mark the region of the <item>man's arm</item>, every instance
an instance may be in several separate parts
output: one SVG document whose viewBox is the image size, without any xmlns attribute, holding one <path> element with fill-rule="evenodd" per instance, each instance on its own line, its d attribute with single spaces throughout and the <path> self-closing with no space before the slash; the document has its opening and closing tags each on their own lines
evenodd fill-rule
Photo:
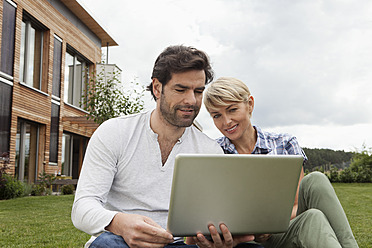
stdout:
<svg viewBox="0 0 372 248">
<path fill-rule="evenodd" d="M 150 218 L 140 215 L 120 213 L 117 213 L 111 222 L 106 228 L 106 230 L 118 235 L 122 236 L 127 244 L 131 247 L 163 247 L 167 244 L 173 242 L 173 236 Z"/>
<path fill-rule="evenodd" d="M 111 194 L 110 198 L 114 198 L 108 202 L 108 197 L 109 193 L 117 179 L 118 164 L 122 155 L 123 148 L 122 144 L 127 138 L 114 131 L 118 129 L 115 120 L 102 124 L 96 131 L 90 140 L 87 149 L 77 188 L 71 216 L 74 224 L 77 228 L 91 235 L 96 235 L 105 231 L 109 231 L 122 236 L 131 247 L 162 247 L 168 243 L 173 241 L 173 237 L 150 218 L 144 216 L 132 214 L 125 214 L 120 212 L 107 209 L 105 205 L 112 205 L 115 200 L 119 201 L 120 195 L 115 196 Z M 121 187 L 117 183 L 115 187 Z M 120 204 L 117 201 L 114 205 Z"/>
<path fill-rule="evenodd" d="M 112 140 L 113 136 L 109 130 L 112 130 L 112 123 L 103 123 L 95 132 L 89 141 L 78 183 L 71 215 L 72 220 L 75 227 L 91 235 L 96 235 L 101 232 L 103 232 L 105 227 L 109 224 L 117 212 L 105 209 L 104 205 L 107 201 L 107 196 L 109 192 L 116 173 L 116 156 L 113 144 L 115 144 L 116 140 Z"/>
</svg>

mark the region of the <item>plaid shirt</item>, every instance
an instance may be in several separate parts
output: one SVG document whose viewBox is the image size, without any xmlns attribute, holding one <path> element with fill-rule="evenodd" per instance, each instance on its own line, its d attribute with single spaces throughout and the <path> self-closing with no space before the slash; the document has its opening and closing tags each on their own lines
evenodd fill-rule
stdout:
<svg viewBox="0 0 372 248">
<path fill-rule="evenodd" d="M 263 132 L 259 126 L 253 126 L 257 132 L 257 141 L 254 148 L 252 154 L 261 154 L 284 155 L 289 155 L 287 154 L 296 155 L 302 155 L 304 158 L 304 162 L 307 161 L 306 155 L 302 149 L 299 145 L 297 140 L 295 136 L 292 136 L 288 134 L 278 134 L 266 132 Z M 224 136 L 217 139 L 217 141 L 222 148 L 226 154 L 238 154 L 238 152 L 234 145 L 227 137 Z"/>
</svg>

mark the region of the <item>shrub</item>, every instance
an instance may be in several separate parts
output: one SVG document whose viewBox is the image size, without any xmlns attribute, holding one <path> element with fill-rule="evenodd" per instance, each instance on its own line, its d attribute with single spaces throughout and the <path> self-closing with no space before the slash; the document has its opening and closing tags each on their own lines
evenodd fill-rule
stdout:
<svg viewBox="0 0 372 248">
<path fill-rule="evenodd" d="M 333 166 L 331 166 L 329 173 L 329 178 L 332 183 L 337 182 L 341 181 L 340 180 L 339 177 L 339 173 L 337 168 Z"/>
<path fill-rule="evenodd" d="M 342 171 L 341 172 L 339 176 L 340 181 L 344 183 L 351 183 L 356 182 L 356 175 L 357 177 L 356 173 L 351 170 L 350 167 Z"/>
<path fill-rule="evenodd" d="M 25 187 L 24 188 L 24 183 L 9 175 L 5 174 L 2 175 L 3 182 L 5 182 L 0 188 L 0 200 L 6 199 L 10 199 L 20 197 L 24 195 Z"/>
<path fill-rule="evenodd" d="M 30 196 L 32 192 L 33 186 L 32 184 L 24 183 L 24 192 L 23 196 Z"/>
<path fill-rule="evenodd" d="M 32 186 L 31 195 L 32 196 L 41 196 L 50 195 L 52 194 L 52 190 L 49 188 L 48 188 L 41 184 L 36 184 Z"/>
<path fill-rule="evenodd" d="M 2 153 L 1 152 L 0 161 L 0 191 L 3 191 L 7 182 L 7 178 L 6 180 L 5 175 L 4 177 L 2 176 L 7 174 L 6 173 L 6 172 L 9 167 L 8 168 L 9 160 L 9 153 L 4 153 L 6 152 Z"/>
<path fill-rule="evenodd" d="M 74 185 L 70 185 L 72 184 L 68 185 L 63 185 L 61 189 L 62 194 L 65 195 L 73 194 L 75 189 Z"/>
<path fill-rule="evenodd" d="M 31 192 L 31 195 L 34 196 L 38 196 L 51 195 L 52 193 L 51 186 L 53 182 L 56 178 L 54 175 L 43 172 L 39 174 L 39 184 L 33 185 Z"/>
</svg>

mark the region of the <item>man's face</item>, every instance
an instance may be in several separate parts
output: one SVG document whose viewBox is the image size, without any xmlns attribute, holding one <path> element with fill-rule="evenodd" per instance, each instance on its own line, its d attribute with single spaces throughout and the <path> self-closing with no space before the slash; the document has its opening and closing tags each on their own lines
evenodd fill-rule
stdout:
<svg viewBox="0 0 372 248">
<path fill-rule="evenodd" d="M 172 78 L 165 86 L 161 86 L 161 92 L 158 102 L 162 116 L 169 124 L 178 127 L 187 127 L 191 125 L 199 112 L 202 102 L 202 98 L 205 87 L 205 72 L 202 70 L 194 70 L 186 72 L 172 74 Z"/>
</svg>

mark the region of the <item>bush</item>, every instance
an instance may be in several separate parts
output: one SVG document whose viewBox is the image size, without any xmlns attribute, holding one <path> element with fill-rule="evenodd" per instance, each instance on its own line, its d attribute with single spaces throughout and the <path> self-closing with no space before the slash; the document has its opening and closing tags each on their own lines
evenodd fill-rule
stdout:
<svg viewBox="0 0 372 248">
<path fill-rule="evenodd" d="M 32 184 L 24 183 L 24 192 L 23 196 L 30 196 L 32 192 L 33 186 Z"/>
<path fill-rule="evenodd" d="M 346 170 L 341 171 L 340 175 L 339 176 L 340 181 L 344 183 L 351 183 L 356 182 L 356 176 L 358 175 L 349 168 L 344 169 Z"/>
<path fill-rule="evenodd" d="M 54 175 L 43 172 L 39 174 L 39 184 L 37 184 L 33 185 L 31 192 L 31 195 L 34 196 L 40 196 L 51 195 L 52 193 L 51 186 L 56 177 Z"/>
<path fill-rule="evenodd" d="M 3 183 L 0 188 L 0 200 L 6 199 L 10 199 L 20 197 L 24 195 L 25 187 L 23 182 L 19 181 L 15 178 L 9 175 L 5 174 L 3 174 L 2 177 Z"/>
<path fill-rule="evenodd" d="M 336 167 L 332 166 L 331 167 L 329 173 L 329 178 L 332 183 L 336 182 L 340 182 L 338 169 Z"/>
<path fill-rule="evenodd" d="M 43 196 L 50 195 L 52 194 L 52 190 L 50 188 L 46 188 L 44 185 L 40 184 L 36 184 L 32 186 L 31 195 L 32 196 Z"/>
<path fill-rule="evenodd" d="M 65 195 L 73 194 L 75 189 L 74 185 L 70 185 L 72 184 L 68 185 L 63 185 L 61 189 L 62 194 Z"/>
</svg>

